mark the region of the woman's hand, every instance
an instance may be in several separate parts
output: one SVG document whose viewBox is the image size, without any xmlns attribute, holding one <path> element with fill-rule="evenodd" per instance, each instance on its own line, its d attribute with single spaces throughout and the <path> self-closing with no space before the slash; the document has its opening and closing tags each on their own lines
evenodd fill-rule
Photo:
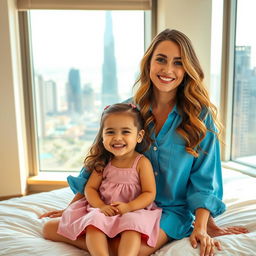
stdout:
<svg viewBox="0 0 256 256">
<path fill-rule="evenodd" d="M 64 211 L 65 210 L 54 210 L 56 211 L 51 211 L 43 214 L 39 217 L 40 219 L 43 218 L 48 217 L 52 218 L 61 217 Z"/>
<path fill-rule="evenodd" d="M 102 213 L 107 216 L 113 216 L 118 214 L 118 210 L 115 206 L 111 205 L 103 205 L 103 206 L 99 208 Z"/>
<path fill-rule="evenodd" d="M 220 242 L 217 241 L 212 238 L 207 234 L 205 230 L 199 229 L 194 229 L 190 237 L 190 241 L 193 248 L 197 248 L 199 242 L 200 244 L 200 256 L 213 256 L 215 247 L 219 250 L 221 250 L 221 247 Z"/>
<path fill-rule="evenodd" d="M 117 207 L 118 213 L 119 214 L 121 215 L 131 211 L 130 207 L 128 203 L 120 202 L 112 202 L 111 205 L 115 207 L 116 209 Z"/>
</svg>

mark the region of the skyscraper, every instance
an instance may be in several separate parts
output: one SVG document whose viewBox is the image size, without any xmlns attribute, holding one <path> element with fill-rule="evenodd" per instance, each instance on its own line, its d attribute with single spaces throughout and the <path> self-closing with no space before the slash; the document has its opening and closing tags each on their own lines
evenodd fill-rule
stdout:
<svg viewBox="0 0 256 256">
<path fill-rule="evenodd" d="M 112 18 L 111 13 L 110 11 L 106 11 L 105 22 L 104 43 L 104 58 L 102 72 L 103 72 L 102 77 L 102 106 L 104 107 L 107 105 L 115 103 L 119 101 L 117 85 L 116 66 L 116 62 L 114 50 L 114 40 L 112 26 Z"/>
<path fill-rule="evenodd" d="M 47 80 L 49 81 L 45 81 L 44 86 L 44 93 L 46 102 L 45 107 L 45 113 L 48 114 L 56 114 L 57 112 L 57 88 L 56 83 L 52 80 Z"/>
<path fill-rule="evenodd" d="M 68 111 L 72 113 L 77 112 L 75 113 L 81 114 L 82 112 L 82 95 L 80 77 L 80 71 L 77 69 L 72 69 L 74 68 L 70 69 L 68 77 L 67 90 L 68 107 Z"/>
<path fill-rule="evenodd" d="M 233 155 L 235 158 L 240 157 L 256 154 L 256 137 L 255 133 L 256 125 L 256 117 L 254 109 L 255 109 L 256 95 L 255 84 L 256 80 L 256 76 L 252 69 L 250 64 L 251 60 L 251 46 L 236 46 L 235 57 L 235 85 L 234 98 L 233 121 Z"/>
</svg>

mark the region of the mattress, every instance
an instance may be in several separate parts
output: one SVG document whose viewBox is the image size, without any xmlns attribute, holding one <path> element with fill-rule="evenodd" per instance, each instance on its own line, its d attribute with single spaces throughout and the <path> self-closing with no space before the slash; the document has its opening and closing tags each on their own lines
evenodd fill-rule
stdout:
<svg viewBox="0 0 256 256">
<path fill-rule="evenodd" d="M 85 256 L 89 254 L 79 249 L 67 244 L 45 240 L 42 236 L 42 226 L 49 218 L 39 219 L 38 217 L 45 212 L 57 209 L 64 209 L 73 198 L 73 194 L 69 188 L 65 188 L 47 192 L 40 193 L 17 198 L 15 198 L 0 202 L 0 255 L 11 256 L 32 256 L 54 256 L 58 255 L 65 256 Z M 224 201 L 227 206 L 227 211 L 223 214 L 215 219 L 218 225 L 222 226 L 239 225 L 244 226 L 251 232 L 247 234 L 220 236 L 216 238 L 222 243 L 222 251 L 217 251 L 215 255 L 240 255 L 256 255 L 256 178 L 231 170 L 223 169 L 224 189 Z M 154 254 L 160 256 L 172 255 L 177 256 L 185 256 L 199 255 L 199 248 L 193 249 L 190 244 L 188 238 L 185 238 L 168 244 Z"/>
</svg>

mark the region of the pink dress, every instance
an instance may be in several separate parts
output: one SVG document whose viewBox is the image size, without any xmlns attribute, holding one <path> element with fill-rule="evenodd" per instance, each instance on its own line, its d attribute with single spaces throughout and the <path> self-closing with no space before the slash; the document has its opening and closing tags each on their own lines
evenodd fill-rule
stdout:
<svg viewBox="0 0 256 256">
<path fill-rule="evenodd" d="M 90 225 L 94 226 L 104 232 L 108 237 L 112 238 L 126 230 L 133 230 L 141 233 L 143 238 L 146 239 L 147 244 L 152 247 L 155 247 L 159 232 L 159 224 L 162 210 L 153 203 L 146 208 L 123 214 L 124 215 L 106 216 L 100 212 L 99 208 L 92 208 L 85 198 L 83 198 L 71 204 L 64 212 L 60 221 L 57 233 L 72 240 L 76 240 L 79 235 L 83 234 L 86 227 Z M 104 168 L 102 183 L 99 190 L 102 200 L 107 204 L 117 201 L 128 202 L 136 198 L 141 193 L 141 189 L 139 177 L 136 167 L 138 162 L 142 155 L 138 155 L 134 162 L 132 168 L 119 168 L 112 166 L 111 162 Z"/>
</svg>

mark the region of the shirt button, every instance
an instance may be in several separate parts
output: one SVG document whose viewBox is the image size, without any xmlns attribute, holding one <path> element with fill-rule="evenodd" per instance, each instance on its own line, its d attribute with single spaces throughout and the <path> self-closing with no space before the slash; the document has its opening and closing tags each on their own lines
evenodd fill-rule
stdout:
<svg viewBox="0 0 256 256">
<path fill-rule="evenodd" d="M 156 177 L 158 174 L 159 173 L 155 171 L 154 173 Z"/>
<path fill-rule="evenodd" d="M 153 150 L 156 151 L 157 149 L 156 145 L 155 147 L 154 145 Z"/>
</svg>

